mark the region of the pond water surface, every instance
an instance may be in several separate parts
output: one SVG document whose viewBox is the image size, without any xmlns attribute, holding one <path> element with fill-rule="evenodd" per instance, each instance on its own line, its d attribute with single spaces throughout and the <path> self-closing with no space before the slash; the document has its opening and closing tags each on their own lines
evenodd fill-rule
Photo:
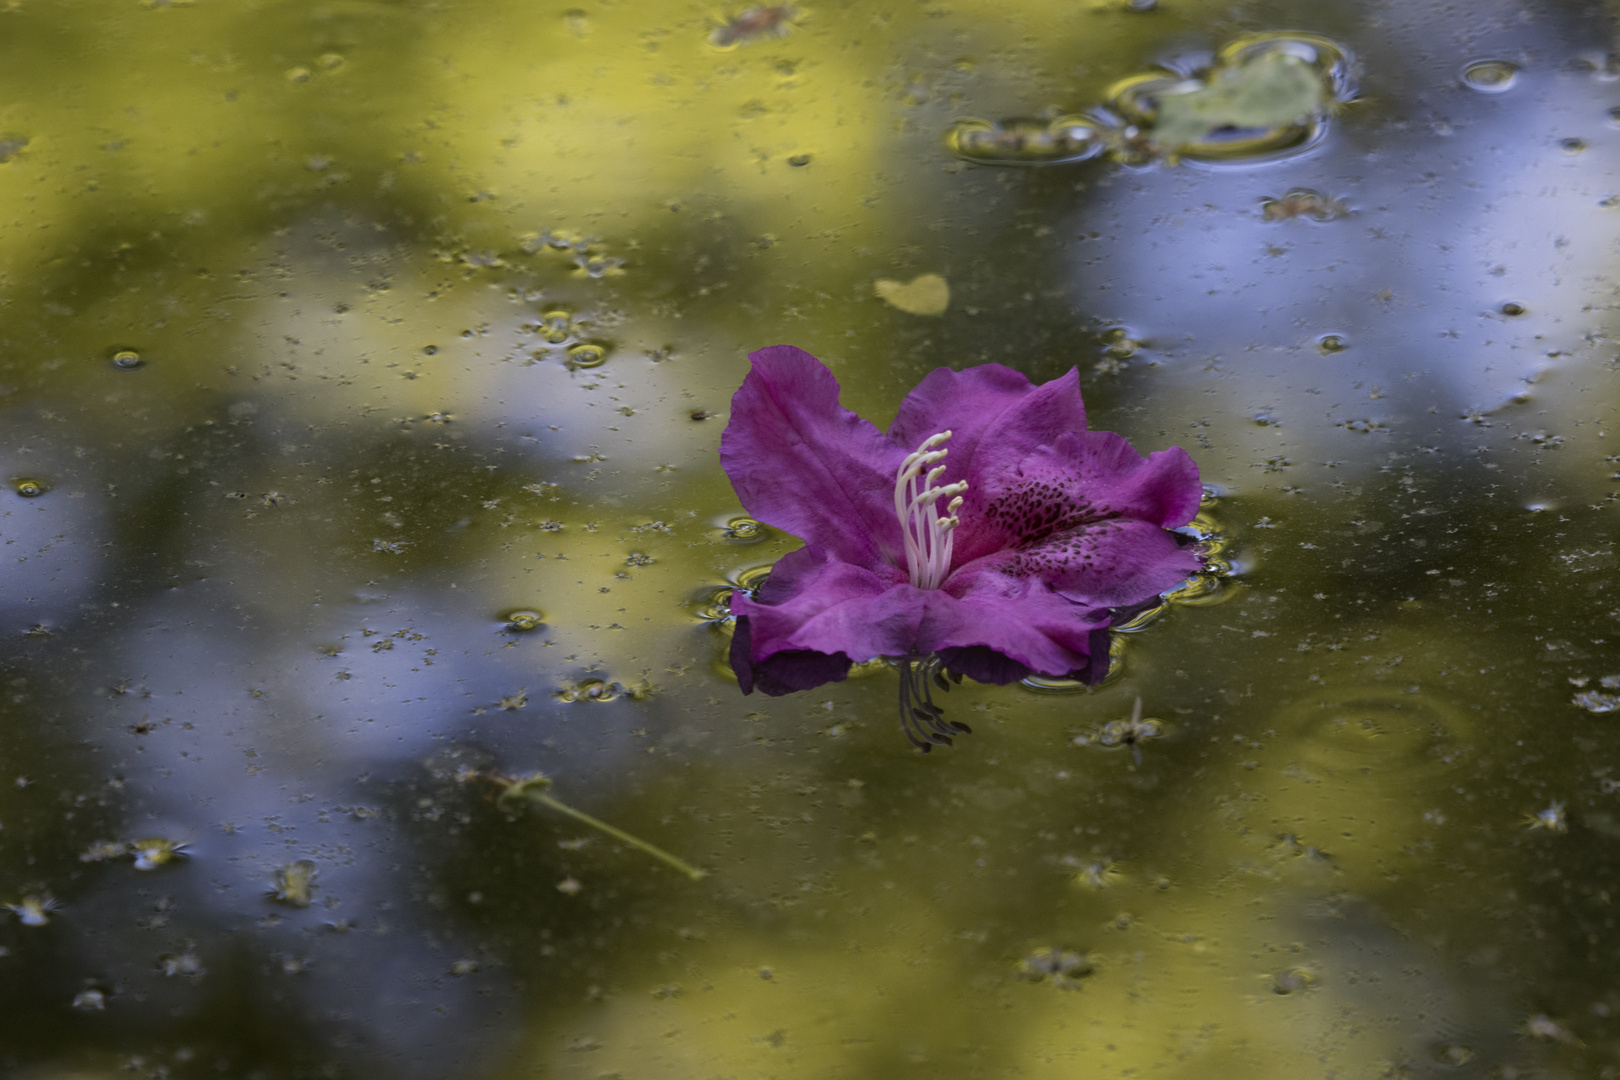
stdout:
<svg viewBox="0 0 1620 1080">
<path fill-rule="evenodd" d="M 13 1077 L 1614 1077 L 1619 1066 L 1620 518 L 1618 288 L 1620 85 L 1611 5 L 1588 3 L 820 2 L 748 9 L 637 0 L 258 3 L 10 0 L 0 18 L 0 690 L 0 1070 Z M 998 361 L 1043 382 L 1078 367 L 1092 427 L 1191 452 L 1202 470 L 1211 570 L 1116 638 L 1115 672 L 1103 686 L 963 684 L 948 703 L 975 733 L 925 757 L 898 732 L 890 668 L 785 698 L 743 697 L 726 666 L 726 598 L 799 542 L 746 518 L 715 455 L 750 350 L 787 342 L 823 358 L 852 408 L 882 425 L 928 370 Z M 501 795 L 539 771 L 551 797 L 702 870 L 699 880 L 553 805 Z"/>
</svg>

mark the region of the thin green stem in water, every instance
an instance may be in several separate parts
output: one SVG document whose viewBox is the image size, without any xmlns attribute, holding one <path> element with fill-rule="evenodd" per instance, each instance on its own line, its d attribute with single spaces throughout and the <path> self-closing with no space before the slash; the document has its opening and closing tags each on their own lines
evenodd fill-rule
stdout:
<svg viewBox="0 0 1620 1080">
<path fill-rule="evenodd" d="M 545 792 L 544 788 L 550 787 L 548 779 L 543 785 L 531 781 L 514 783 L 502 798 L 524 798 L 558 811 L 606 834 L 657 859 L 695 881 L 706 877 L 706 872 L 690 864 L 654 845 L 556 799 Z"/>
</svg>

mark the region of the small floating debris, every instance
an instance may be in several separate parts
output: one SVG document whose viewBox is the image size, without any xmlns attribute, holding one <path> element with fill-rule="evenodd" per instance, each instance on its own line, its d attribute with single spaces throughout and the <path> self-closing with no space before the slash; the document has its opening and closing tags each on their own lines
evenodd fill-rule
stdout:
<svg viewBox="0 0 1620 1080">
<path fill-rule="evenodd" d="M 104 1011 L 110 991 L 100 986 L 92 984 L 79 992 L 71 1001 L 71 1007 L 79 1011 L 87 1012 Z"/>
<path fill-rule="evenodd" d="M 1568 833 L 1568 825 L 1564 804 L 1554 801 L 1546 808 L 1525 817 L 1524 822 L 1526 827 L 1535 830 L 1543 830 L 1559 834 Z"/>
<path fill-rule="evenodd" d="M 718 48 L 727 49 L 758 41 L 784 37 L 791 31 L 800 13 L 794 4 L 760 5 L 756 4 L 728 18 L 708 35 L 710 43 Z"/>
<path fill-rule="evenodd" d="M 1142 698 L 1136 697 L 1131 719 L 1111 721 L 1094 732 L 1075 737 L 1074 744 L 1080 746 L 1092 744 L 1110 748 L 1123 746 L 1130 748 L 1135 766 L 1139 767 L 1142 763 L 1141 745 L 1146 741 L 1160 737 L 1163 733 L 1163 723 L 1156 719 L 1142 717 Z"/>
<path fill-rule="evenodd" d="M 189 843 L 172 841 L 164 838 L 147 838 L 131 842 L 128 846 L 130 854 L 134 856 L 134 868 L 143 871 L 155 870 L 175 860 L 184 856 Z"/>
<path fill-rule="evenodd" d="M 1143 165 L 1158 161 L 1249 162 L 1297 153 L 1321 141 L 1330 112 L 1356 96 L 1350 52 L 1327 38 L 1304 33 L 1278 32 L 1242 36 L 1222 50 L 1211 64 L 1188 73 L 1167 67 L 1130 76 L 1113 84 L 1097 107 L 1051 119 L 959 120 L 946 132 L 946 146 L 956 157 L 978 164 L 1012 166 L 1050 165 L 1082 161 L 1105 154 L 1123 164 Z"/>
<path fill-rule="evenodd" d="M 22 925 L 30 927 L 39 927 L 47 925 L 49 921 L 49 912 L 61 909 L 61 904 L 48 894 L 35 894 L 22 897 L 16 904 L 8 903 L 3 905 L 15 914 Z"/>
<path fill-rule="evenodd" d="M 1080 988 L 1082 980 L 1094 972 L 1094 965 L 1084 953 L 1054 947 L 1034 952 L 1019 961 L 1017 975 L 1022 979 L 1032 982 L 1041 982 L 1050 979 L 1052 985 L 1062 990 L 1074 990 Z"/>
<path fill-rule="evenodd" d="M 1061 116 L 1052 120 L 1016 118 L 993 122 L 979 119 L 961 119 L 947 131 L 946 139 L 947 149 L 963 160 L 989 165 L 1047 165 L 1080 162 L 1101 155 L 1108 147 L 1111 138 L 1103 122 L 1085 117 Z"/>
<path fill-rule="evenodd" d="M 1569 1045 L 1581 1045 L 1579 1039 L 1566 1027 L 1543 1013 L 1537 1013 L 1526 1019 L 1520 1028 L 1521 1032 L 1528 1037 L 1542 1041 L 1551 1041 Z"/>
<path fill-rule="evenodd" d="M 1328 196 L 1309 188 L 1294 188 L 1279 197 L 1267 196 L 1261 203 L 1262 218 L 1269 223 L 1303 218 L 1316 222 L 1327 222 L 1349 216 L 1350 210 L 1344 200 Z"/>
<path fill-rule="evenodd" d="M 268 891 L 271 898 L 280 903 L 301 908 L 310 906 L 317 871 L 314 863 L 309 860 L 300 860 L 280 867 L 274 872 L 272 888 Z"/>
<path fill-rule="evenodd" d="M 1586 690 L 1575 694 L 1572 699 L 1572 704 L 1582 708 L 1589 712 L 1600 715 L 1614 712 L 1620 709 L 1620 694 L 1610 694 L 1595 690 Z"/>
<path fill-rule="evenodd" d="M 909 314 L 921 316 L 941 316 L 948 309 L 950 298 L 949 284 L 945 278 L 937 274 L 925 273 L 905 283 L 889 279 L 878 279 L 874 284 L 874 294 L 896 309 Z"/>
<path fill-rule="evenodd" d="M 1294 967 L 1275 974 L 1272 978 L 1272 992 L 1280 996 L 1287 996 L 1315 988 L 1319 981 L 1318 976 L 1308 968 Z"/>
</svg>

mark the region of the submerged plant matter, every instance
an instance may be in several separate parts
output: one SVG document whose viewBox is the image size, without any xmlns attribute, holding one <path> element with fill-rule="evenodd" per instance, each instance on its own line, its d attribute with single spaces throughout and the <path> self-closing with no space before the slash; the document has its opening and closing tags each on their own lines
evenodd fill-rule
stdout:
<svg viewBox="0 0 1620 1080">
<path fill-rule="evenodd" d="M 512 778 L 482 773 L 472 773 L 472 777 L 489 781 L 501 788 L 499 802 L 506 803 L 524 800 L 560 812 L 653 857 L 684 874 L 692 880 L 699 880 L 706 875 L 704 871 L 652 844 L 563 802 L 549 794 L 553 781 L 539 772 L 526 777 Z"/>
<path fill-rule="evenodd" d="M 840 405 L 838 381 L 817 358 L 789 345 L 752 353 L 753 367 L 735 396 L 721 447 L 722 464 L 751 516 L 805 539 L 805 546 L 781 558 L 755 594 L 733 593 L 730 606 L 737 619 L 730 659 L 743 691 L 780 695 L 844 679 L 852 664 L 888 656 L 901 667 L 901 726 L 924 751 L 968 730 L 943 718 L 929 687 L 949 689 L 949 678 L 1003 684 L 1035 675 L 1101 681 L 1109 664 L 1108 631 L 1120 613 L 1153 599 L 1202 567 L 1201 551 L 1172 530 L 1190 523 L 1202 498 L 1197 465 L 1177 446 L 1142 457 L 1118 434 L 1088 430 L 1076 370 L 1037 387 L 1019 372 L 997 364 L 932 372 L 907 396 L 887 434 Z"/>
</svg>

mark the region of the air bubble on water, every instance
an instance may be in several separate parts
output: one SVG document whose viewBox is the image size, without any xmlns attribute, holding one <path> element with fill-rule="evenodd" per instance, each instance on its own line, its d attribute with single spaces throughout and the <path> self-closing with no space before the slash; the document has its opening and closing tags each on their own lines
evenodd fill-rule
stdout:
<svg viewBox="0 0 1620 1080">
<path fill-rule="evenodd" d="M 610 701 L 619 696 L 619 687 L 601 679 L 585 679 L 559 690 L 557 697 L 566 702 L 591 701 L 597 702 Z"/>
<path fill-rule="evenodd" d="M 1329 333 L 1319 337 L 1316 342 L 1319 352 L 1325 355 L 1335 354 L 1344 351 L 1348 346 L 1348 342 L 1344 335 L 1335 333 Z"/>
<path fill-rule="evenodd" d="M 1520 69 L 1517 65 L 1507 61 L 1494 59 L 1486 59 L 1470 63 L 1462 70 L 1461 79 L 1463 85 L 1477 92 L 1489 94 L 1502 93 L 1512 88 L 1516 82 Z"/>
<path fill-rule="evenodd" d="M 608 352 L 605 346 L 593 343 L 582 343 L 569 348 L 567 363 L 571 369 L 586 369 L 598 367 L 604 363 L 608 356 Z"/>
<path fill-rule="evenodd" d="M 30 498 L 39 496 L 45 493 L 48 489 L 44 483 L 32 478 L 18 478 L 13 483 L 13 489 L 21 497 Z"/>
<path fill-rule="evenodd" d="M 1052 985 L 1061 989 L 1078 989 L 1083 979 L 1093 973 L 1094 965 L 1086 955 L 1077 951 L 1055 948 L 1036 950 L 1019 961 L 1017 972 L 1019 978 L 1032 982 L 1041 982 L 1050 979 Z"/>
<path fill-rule="evenodd" d="M 735 589 L 732 585 L 710 586 L 700 590 L 691 603 L 691 611 L 704 623 L 717 628 L 730 623 L 733 619 L 730 607 L 730 599 Z"/>
<path fill-rule="evenodd" d="M 551 344 L 557 345 L 564 344 L 573 339 L 572 313 L 560 309 L 544 313 L 541 317 L 538 331 L 542 339 Z"/>
<path fill-rule="evenodd" d="M 329 52 L 320 56 L 317 61 L 318 65 L 325 70 L 334 71 L 346 64 L 346 58 L 341 54 L 334 52 Z"/>
<path fill-rule="evenodd" d="M 289 82 L 298 83 L 303 83 L 308 82 L 312 74 L 308 68 L 300 66 L 296 66 L 285 71 L 285 77 Z"/>
<path fill-rule="evenodd" d="M 1026 118 L 993 122 L 976 119 L 958 120 L 946 133 L 946 147 L 957 157 L 977 164 L 1011 166 L 1034 166 L 1079 162 L 1098 156 L 1107 146 L 1102 125 L 1088 117 L 1062 116 L 1050 121 Z"/>
<path fill-rule="evenodd" d="M 500 617 L 508 630 L 526 633 L 534 630 L 543 625 L 544 619 L 543 613 L 536 609 L 528 608 L 520 608 L 501 613 Z"/>
<path fill-rule="evenodd" d="M 758 590 L 769 576 L 773 565 L 767 565 L 752 567 L 738 572 L 732 579 L 736 587 L 747 593 L 752 594 Z"/>
<path fill-rule="evenodd" d="M 616 276 L 624 272 L 622 268 L 625 262 L 623 258 L 597 254 L 582 253 L 575 256 L 573 261 L 580 272 L 589 277 L 598 279 L 608 276 Z"/>
<path fill-rule="evenodd" d="M 143 366 L 144 362 L 139 353 L 132 349 L 118 349 L 111 355 L 111 363 L 117 368 L 127 370 L 135 369 Z"/>
<path fill-rule="evenodd" d="M 726 541 L 738 545 L 752 545 L 765 540 L 771 533 L 769 527 L 751 517 L 737 516 L 726 521 L 721 531 L 721 535 Z"/>
<path fill-rule="evenodd" d="M 598 678 L 588 678 L 559 689 L 556 695 L 563 702 L 608 702 L 624 696 L 637 701 L 650 697 L 656 688 L 643 679 L 627 685 Z"/>
<path fill-rule="evenodd" d="M 1274 974 L 1272 978 L 1272 992 L 1280 996 L 1287 996 L 1315 988 L 1319 981 L 1317 975 L 1306 967 L 1293 967 Z"/>
</svg>

